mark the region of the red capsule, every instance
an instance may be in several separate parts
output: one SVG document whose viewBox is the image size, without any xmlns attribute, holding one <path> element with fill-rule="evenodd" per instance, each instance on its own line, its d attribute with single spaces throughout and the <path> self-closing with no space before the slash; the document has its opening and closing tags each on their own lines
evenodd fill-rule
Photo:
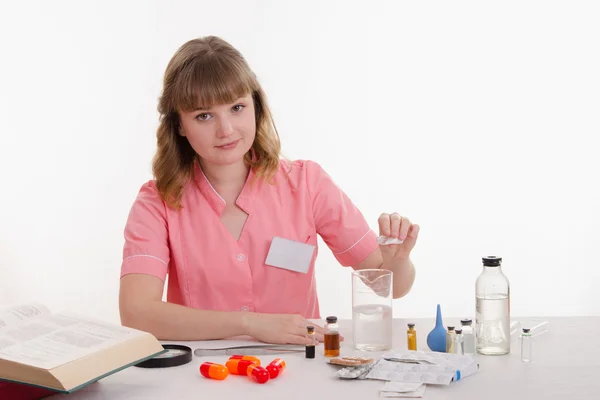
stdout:
<svg viewBox="0 0 600 400">
<path fill-rule="evenodd" d="M 230 358 L 230 360 L 232 359 L 236 359 L 253 361 L 255 364 L 260 365 L 261 365 L 261 363 L 260 361 L 257 357 L 253 356 L 234 355 L 233 354 Z"/>
<path fill-rule="evenodd" d="M 271 379 L 273 379 L 277 377 L 280 373 L 282 373 L 286 366 L 286 365 L 285 361 L 279 358 L 276 358 L 268 364 L 266 368 L 269 373 Z"/>
<path fill-rule="evenodd" d="M 248 366 L 252 364 L 257 364 L 253 360 L 230 359 L 226 362 L 226 366 L 231 374 L 238 375 L 247 375 Z"/>
<path fill-rule="evenodd" d="M 269 372 L 263 367 L 255 364 L 251 364 L 250 366 L 249 364 L 247 371 L 247 375 L 252 378 L 255 382 L 262 384 L 266 383 L 270 378 Z"/>
<path fill-rule="evenodd" d="M 204 362 L 200 367 L 200 372 L 204 377 L 212 379 L 220 380 L 224 380 L 229 374 L 228 370 L 225 366 L 218 364 L 210 362 Z"/>
</svg>

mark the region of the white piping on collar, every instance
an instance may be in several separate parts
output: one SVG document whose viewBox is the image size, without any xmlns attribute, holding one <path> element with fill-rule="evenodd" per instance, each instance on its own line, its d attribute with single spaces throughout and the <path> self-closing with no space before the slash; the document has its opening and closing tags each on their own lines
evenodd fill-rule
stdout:
<svg viewBox="0 0 600 400">
<path fill-rule="evenodd" d="M 204 173 L 201 167 L 200 170 L 206 181 L 215 194 L 219 197 L 224 204 L 226 204 L 226 202 L 219 194 L 214 188 Z"/>
</svg>

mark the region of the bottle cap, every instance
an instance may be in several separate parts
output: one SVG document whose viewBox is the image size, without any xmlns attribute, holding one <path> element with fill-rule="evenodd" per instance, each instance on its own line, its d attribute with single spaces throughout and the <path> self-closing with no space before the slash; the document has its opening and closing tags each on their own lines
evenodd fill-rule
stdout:
<svg viewBox="0 0 600 400">
<path fill-rule="evenodd" d="M 409 328 L 412 328 L 416 325 L 413 323 L 409 323 L 407 324 Z"/>
<path fill-rule="evenodd" d="M 456 329 L 456 331 L 454 331 L 458 334 L 461 334 L 462 333 L 462 329 Z"/>
<path fill-rule="evenodd" d="M 466 319 L 461 319 L 461 323 L 462 325 L 466 325 L 470 326 L 472 323 L 472 319 L 468 318 L 464 318 Z"/>
<path fill-rule="evenodd" d="M 483 264 L 484 266 L 488 266 L 492 267 L 499 266 L 501 265 L 502 259 L 501 257 L 493 256 L 482 257 Z"/>
<path fill-rule="evenodd" d="M 307 332 L 309 333 L 313 333 L 314 331 L 314 326 L 307 326 Z"/>
<path fill-rule="evenodd" d="M 337 321 L 337 317 L 335 316 L 328 316 L 326 319 L 327 322 L 330 323 L 336 323 Z"/>
<path fill-rule="evenodd" d="M 449 326 L 446 328 L 450 331 L 453 331 L 455 327 L 453 326 Z"/>
</svg>

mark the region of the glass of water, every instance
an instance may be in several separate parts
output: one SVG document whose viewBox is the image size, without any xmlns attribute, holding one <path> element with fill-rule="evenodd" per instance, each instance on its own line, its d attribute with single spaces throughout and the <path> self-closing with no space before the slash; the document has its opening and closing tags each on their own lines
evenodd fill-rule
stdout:
<svg viewBox="0 0 600 400">
<path fill-rule="evenodd" d="M 367 269 L 352 272 L 352 297 L 353 319 L 353 337 L 355 349 L 366 351 L 382 351 L 392 349 L 392 326 L 393 274 L 390 270 L 378 269 Z"/>
</svg>

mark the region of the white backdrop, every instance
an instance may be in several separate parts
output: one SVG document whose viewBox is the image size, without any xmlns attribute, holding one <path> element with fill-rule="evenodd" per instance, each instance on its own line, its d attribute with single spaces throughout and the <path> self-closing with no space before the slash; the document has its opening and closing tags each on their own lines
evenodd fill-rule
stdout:
<svg viewBox="0 0 600 400">
<path fill-rule="evenodd" d="M 474 285 L 484 254 L 504 256 L 504 269 L 511 282 L 513 315 L 600 315 L 596 289 L 600 276 L 600 262 L 596 251 L 600 237 L 598 136 L 600 129 L 600 6 L 595 1 L 411 2 L 381 1 L 356 2 L 342 1 L 41 1 L 3 2 L 0 11 L 0 168 L 2 175 L 0 202 L 0 305 L 39 300 L 55 310 L 68 309 L 118 321 L 118 289 L 124 222 L 141 183 L 151 178 L 150 163 L 155 147 L 156 105 L 165 66 L 177 48 L 191 38 L 212 34 L 223 37 L 243 52 L 268 93 L 287 158 L 312 159 L 322 164 L 365 214 L 375 230 L 379 213 L 397 211 L 421 225 L 420 240 L 412 255 L 418 271 L 412 293 L 395 302 L 394 316 L 432 317 L 439 302 L 445 315 L 461 317 L 474 315 Z M 351 317 L 350 271 L 339 266 L 322 242 L 317 274 L 322 314 Z"/>
</svg>

